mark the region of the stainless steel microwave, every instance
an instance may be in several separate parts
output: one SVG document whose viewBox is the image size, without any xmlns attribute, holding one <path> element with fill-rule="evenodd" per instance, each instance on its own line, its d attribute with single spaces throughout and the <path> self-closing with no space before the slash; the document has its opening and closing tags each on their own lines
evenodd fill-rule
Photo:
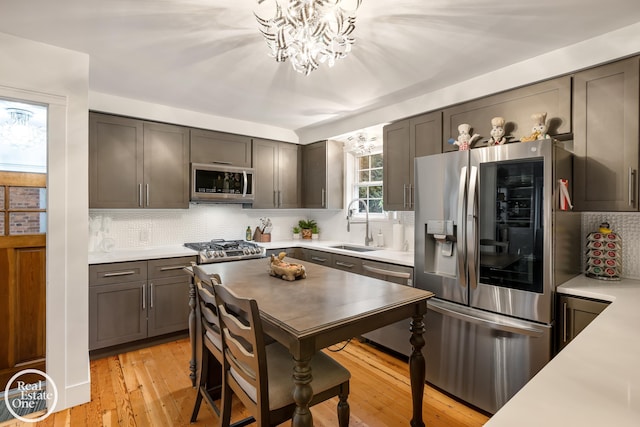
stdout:
<svg viewBox="0 0 640 427">
<path fill-rule="evenodd" d="M 254 170 L 250 168 L 235 167 L 226 165 L 191 163 L 191 183 L 190 200 L 196 202 L 242 203 L 253 203 L 255 196 L 255 191 Z"/>
</svg>

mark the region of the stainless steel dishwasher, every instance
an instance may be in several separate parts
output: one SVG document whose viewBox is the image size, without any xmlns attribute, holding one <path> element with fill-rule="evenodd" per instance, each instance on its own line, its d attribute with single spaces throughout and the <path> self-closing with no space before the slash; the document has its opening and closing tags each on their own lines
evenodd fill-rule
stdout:
<svg viewBox="0 0 640 427">
<path fill-rule="evenodd" d="M 410 334 L 410 326 L 411 318 L 406 319 L 370 332 L 363 334 L 364 338 L 408 357 L 411 353 L 412 349 L 409 342 Z M 362 274 L 371 277 L 408 286 L 413 287 L 413 268 L 405 266 L 366 260 L 362 260 Z"/>
</svg>

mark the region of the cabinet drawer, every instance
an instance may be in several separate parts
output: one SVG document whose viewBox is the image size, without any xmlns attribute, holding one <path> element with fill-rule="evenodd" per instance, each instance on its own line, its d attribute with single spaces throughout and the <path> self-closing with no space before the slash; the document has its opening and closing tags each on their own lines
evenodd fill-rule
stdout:
<svg viewBox="0 0 640 427">
<path fill-rule="evenodd" d="M 147 261 L 134 261 L 132 262 L 127 262 L 104 264 L 89 265 L 89 286 L 112 284 L 119 283 L 124 283 L 136 281 L 146 281 L 147 277 Z"/>
<path fill-rule="evenodd" d="M 336 254 L 332 255 L 333 260 L 332 265 L 334 268 L 359 274 L 363 273 L 362 272 L 362 260 L 354 257 Z"/>
<path fill-rule="evenodd" d="M 308 250 L 307 260 L 314 263 L 323 265 L 332 266 L 332 254 L 326 252 L 314 250 Z"/>
<path fill-rule="evenodd" d="M 191 265 L 191 262 L 196 262 L 198 258 L 189 256 L 187 257 L 169 258 L 149 260 L 148 263 L 148 275 L 150 279 L 181 276 L 189 276 L 189 274 L 182 269 Z"/>
<path fill-rule="evenodd" d="M 365 260 L 362 264 L 363 275 L 376 278 L 383 280 L 410 286 L 413 286 L 413 268 L 411 267 Z"/>
</svg>

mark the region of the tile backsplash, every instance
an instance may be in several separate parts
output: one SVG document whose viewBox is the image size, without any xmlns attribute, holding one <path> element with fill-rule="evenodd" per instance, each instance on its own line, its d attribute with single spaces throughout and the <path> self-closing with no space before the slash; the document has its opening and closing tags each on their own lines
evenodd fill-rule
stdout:
<svg viewBox="0 0 640 427">
<path fill-rule="evenodd" d="M 274 226 L 271 237 L 273 241 L 291 240 L 291 228 L 302 218 L 313 218 L 319 223 L 321 240 L 333 240 L 359 244 L 363 243 L 365 226 L 361 224 L 351 225 L 351 232 L 346 233 L 346 218 L 343 210 L 269 210 L 243 209 L 240 205 L 224 204 L 216 205 L 192 204 L 188 210 L 114 210 L 94 209 L 89 211 L 90 219 L 107 218 L 108 229 L 104 232 L 114 241 L 115 249 L 139 248 L 179 244 L 187 242 L 205 241 L 213 238 L 234 239 L 244 239 L 247 225 L 254 229 L 261 217 L 270 217 Z M 581 247 L 585 248 L 587 234 L 598 229 L 600 222 L 609 222 L 611 228 L 622 237 L 622 276 L 629 278 L 640 279 L 640 213 L 600 212 L 583 212 L 582 217 L 582 236 Z M 382 232 L 386 246 L 390 247 L 393 241 L 392 218 L 371 219 L 370 232 L 375 236 L 378 232 Z M 404 226 L 404 236 L 409 251 L 413 251 L 414 212 L 398 212 L 397 217 Z M 583 266 L 586 261 L 583 253 Z"/>
<path fill-rule="evenodd" d="M 320 239 L 364 244 L 365 224 L 352 224 L 350 232 L 347 232 L 345 211 L 341 210 L 314 210 L 310 209 L 280 210 L 244 209 L 241 205 L 229 204 L 191 204 L 189 208 L 184 210 L 106 209 L 93 209 L 89 210 L 90 224 L 103 224 L 102 230 L 105 237 L 112 239 L 115 250 L 181 244 L 188 242 L 206 241 L 214 238 L 229 239 L 244 239 L 247 226 L 254 230 L 262 216 L 270 218 L 273 224 L 272 241 L 292 240 L 292 228 L 299 220 L 308 218 L 316 220 L 320 229 Z M 385 246 L 390 246 L 392 242 L 392 219 L 388 217 L 370 220 L 370 231 L 374 236 L 381 231 L 384 236 Z M 400 212 L 397 217 L 404 225 L 404 234 L 408 250 L 413 250 L 413 212 Z"/>
</svg>

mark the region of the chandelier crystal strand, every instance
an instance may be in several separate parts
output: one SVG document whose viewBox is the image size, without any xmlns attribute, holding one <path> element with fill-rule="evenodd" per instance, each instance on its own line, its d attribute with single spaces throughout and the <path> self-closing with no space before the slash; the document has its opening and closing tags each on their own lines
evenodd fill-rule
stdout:
<svg viewBox="0 0 640 427">
<path fill-rule="evenodd" d="M 351 35 L 355 28 L 355 13 L 362 0 L 351 0 L 355 3 L 353 9 L 348 10 L 343 7 L 345 0 L 270 0 L 275 2 L 275 12 L 272 18 L 264 18 L 254 12 L 261 33 L 265 39 L 273 57 L 279 62 L 289 60 L 296 71 L 308 75 L 325 62 L 331 67 L 335 64 L 336 60 L 346 57 L 351 50 L 351 45 L 356 41 Z M 258 0 L 258 4 L 262 4 L 268 0 Z"/>
</svg>

